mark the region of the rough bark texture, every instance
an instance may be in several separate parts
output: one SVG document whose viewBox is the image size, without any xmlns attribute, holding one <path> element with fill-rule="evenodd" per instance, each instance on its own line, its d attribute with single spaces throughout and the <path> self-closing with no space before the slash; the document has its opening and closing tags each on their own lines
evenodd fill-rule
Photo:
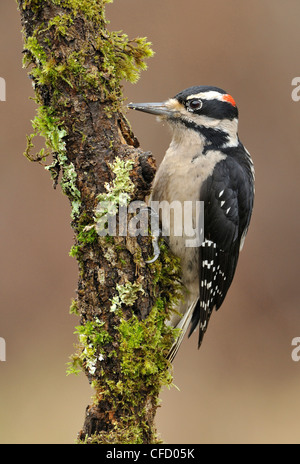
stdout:
<svg viewBox="0 0 300 464">
<path fill-rule="evenodd" d="M 79 441 L 89 443 L 152 443 L 157 441 L 154 423 L 158 395 L 162 385 L 172 381 L 165 355 L 172 342 L 172 331 L 163 326 L 177 289 L 178 263 L 164 251 L 156 264 L 149 266 L 144 262 L 153 253 L 149 237 L 100 237 L 95 230 L 95 213 L 99 200 L 116 196 L 121 190 L 128 195 L 128 200 L 144 200 L 149 193 L 155 170 L 155 162 L 151 154 L 142 152 L 122 112 L 122 96 L 120 84 L 123 77 L 135 80 L 144 60 L 150 53 L 148 45 L 142 40 L 129 41 L 126 36 L 107 32 L 103 6 L 110 0 L 18 0 L 25 35 L 24 64 L 29 67 L 39 108 L 37 117 L 33 123 L 34 135 L 44 135 L 49 153 L 54 159 L 48 167 L 56 186 L 60 178 L 60 185 L 70 200 L 72 211 L 72 225 L 75 235 L 75 243 L 71 253 L 78 260 L 79 268 L 78 295 L 71 308 L 80 315 L 78 352 L 73 356 L 73 365 L 83 369 L 96 392 L 93 404 L 87 407 L 84 425 L 79 435 Z M 30 136 L 26 154 L 32 160 L 44 164 L 49 154 L 43 151 L 34 156 L 31 152 L 33 144 Z"/>
</svg>

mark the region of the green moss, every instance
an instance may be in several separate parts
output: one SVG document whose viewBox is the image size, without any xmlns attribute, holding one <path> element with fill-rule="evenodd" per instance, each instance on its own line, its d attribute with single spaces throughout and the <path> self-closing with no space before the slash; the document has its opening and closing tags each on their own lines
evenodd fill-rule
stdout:
<svg viewBox="0 0 300 464">
<path fill-rule="evenodd" d="M 98 434 L 93 435 L 90 437 L 86 436 L 84 440 L 79 440 L 78 444 L 144 444 L 144 431 L 140 424 L 130 424 L 130 427 L 126 421 L 125 423 L 119 423 L 116 425 L 109 431 L 102 431 Z M 162 443 L 158 438 L 154 443 Z M 156 435 L 155 430 L 153 433 L 154 437 Z"/>
<path fill-rule="evenodd" d="M 77 372 L 82 368 L 89 371 L 93 378 L 92 385 L 95 391 L 94 405 L 101 401 L 107 401 L 112 414 L 116 411 L 123 410 L 123 417 L 119 418 L 114 428 L 79 441 L 81 443 L 124 443 L 133 444 L 144 443 L 145 436 L 152 436 L 152 443 L 160 443 L 155 431 L 146 419 L 150 400 L 154 409 L 158 406 L 160 390 L 164 386 L 173 386 L 172 367 L 166 356 L 174 340 L 178 335 L 178 330 L 171 327 L 166 326 L 165 321 L 172 312 L 176 304 L 182 296 L 182 288 L 179 281 L 180 271 L 179 259 L 171 256 L 167 247 L 162 242 L 161 247 L 161 254 L 157 262 L 150 265 L 157 297 L 154 306 L 146 319 L 141 320 L 134 314 L 126 318 L 123 310 L 136 304 L 139 298 L 144 292 L 142 279 L 116 286 L 116 295 L 111 300 L 111 311 L 119 321 L 115 324 L 116 334 L 113 338 L 115 347 L 118 344 L 118 349 L 111 349 L 110 339 L 102 324 L 100 328 L 103 332 L 99 341 L 95 340 L 91 343 L 91 338 L 87 335 L 95 333 L 94 324 L 89 323 L 78 330 L 82 353 L 74 357 L 71 366 L 70 372 Z M 120 367 L 120 374 L 116 377 L 101 367 L 101 360 L 113 357 Z M 97 358 L 100 351 L 103 357 Z M 98 346 L 100 350 L 94 349 Z"/>
<path fill-rule="evenodd" d="M 73 219 L 78 216 L 80 205 L 80 194 L 76 184 L 76 173 L 74 165 L 68 162 L 65 150 L 65 138 L 68 134 L 63 122 L 63 113 L 60 106 L 70 103 L 61 85 L 66 84 L 86 96 L 88 88 L 97 91 L 102 90 L 104 98 L 110 101 L 108 112 L 119 110 L 122 100 L 120 88 L 120 82 L 124 79 L 136 82 L 140 71 L 146 67 L 144 59 L 152 55 L 149 43 L 144 39 L 137 39 L 131 42 L 126 35 L 114 32 L 100 33 L 95 40 L 93 50 L 90 41 L 83 43 L 80 51 L 74 51 L 68 54 L 65 59 L 53 51 L 47 32 L 52 30 L 56 39 L 70 35 L 77 14 L 81 13 L 89 20 L 105 28 L 104 7 L 110 1 L 90 0 L 51 0 L 55 5 L 67 8 L 66 12 L 51 18 L 48 23 L 33 31 L 33 35 L 25 40 L 24 68 L 32 65 L 30 73 L 38 89 L 42 86 L 48 87 L 52 100 L 52 106 L 40 106 L 36 117 L 33 122 L 34 133 L 27 137 L 27 148 L 25 154 L 29 159 L 37 161 L 44 161 L 51 152 L 55 154 L 53 162 L 47 168 L 56 183 L 60 170 L 62 170 L 61 184 L 63 191 L 71 198 Z M 129 179 L 125 172 L 129 168 L 130 160 L 123 165 L 119 160 L 115 166 L 116 180 L 113 185 L 110 197 L 115 196 L 126 188 L 125 192 L 133 191 Z M 38 154 L 32 156 L 33 140 L 38 135 L 44 137 L 46 148 L 41 150 Z M 23 6 L 32 8 L 36 12 L 43 2 L 36 0 L 28 0 Z M 42 100 L 39 90 L 36 95 L 37 103 Z M 90 56 L 94 57 L 94 64 L 91 64 Z"/>
<path fill-rule="evenodd" d="M 181 270 L 180 259 L 172 254 L 170 250 L 164 241 L 161 239 L 159 244 L 160 250 L 160 256 L 154 263 L 148 264 L 150 265 L 153 277 L 154 293 L 160 296 L 167 308 L 169 317 L 173 311 L 174 312 L 176 307 L 184 297 L 184 289 L 180 280 L 181 276 Z"/>
<path fill-rule="evenodd" d="M 71 357 L 71 361 L 68 365 L 67 374 L 78 374 L 82 369 L 86 369 L 90 375 L 94 375 L 97 369 L 99 371 L 99 365 L 104 360 L 106 355 L 104 347 L 112 342 L 112 338 L 104 328 L 105 323 L 96 318 L 92 321 L 88 321 L 83 325 L 76 327 L 75 334 L 78 334 L 79 340 L 79 352 Z"/>
<path fill-rule="evenodd" d="M 104 10 L 105 4 L 112 3 L 114 0 L 48 0 L 55 5 L 70 9 L 76 15 L 82 12 L 87 18 L 96 22 L 104 21 Z M 44 0 L 23 0 L 23 9 L 31 8 L 35 13 L 41 5 L 46 1 Z"/>
<path fill-rule="evenodd" d="M 166 356 L 173 343 L 174 338 L 178 336 L 178 330 L 165 325 L 165 321 L 172 312 L 175 305 L 182 296 L 182 289 L 179 279 L 180 267 L 177 258 L 169 257 L 166 249 L 162 247 L 161 265 L 154 268 L 155 279 L 158 285 L 158 272 L 161 277 L 160 285 L 157 289 L 158 296 L 152 310 L 145 320 L 140 320 L 134 314 L 128 319 L 123 318 L 122 306 L 132 306 L 137 300 L 140 294 L 144 292 L 141 282 L 128 282 L 124 285 L 117 285 L 117 294 L 111 301 L 111 310 L 121 318 L 119 324 L 116 328 L 119 335 L 119 354 L 122 376 L 117 382 L 103 378 L 101 382 L 95 382 L 94 387 L 99 392 L 101 397 L 107 395 L 111 398 L 115 395 L 116 408 L 120 402 L 122 408 L 128 410 L 128 418 L 135 407 L 143 403 L 147 397 L 157 398 L 162 387 L 172 385 L 172 377 L 171 366 Z M 163 288 L 162 280 L 165 286 Z"/>
<path fill-rule="evenodd" d="M 37 115 L 32 122 L 33 127 L 34 131 L 34 135 L 39 135 L 44 137 L 47 147 L 53 151 L 59 153 L 65 153 L 65 142 L 64 138 L 66 137 L 67 133 L 65 129 L 61 127 L 61 123 L 55 112 L 53 108 L 46 106 L 40 106 L 37 110 Z"/>
<path fill-rule="evenodd" d="M 77 236 L 77 245 L 73 245 L 70 250 L 69 255 L 70 256 L 80 260 L 80 256 L 82 252 L 86 245 L 90 244 L 97 241 L 98 237 L 97 233 L 94 227 L 90 228 L 92 229 L 86 230 L 82 230 Z"/>
<path fill-rule="evenodd" d="M 145 38 L 137 38 L 131 41 L 126 34 L 118 32 L 109 32 L 100 34 L 96 37 L 95 49 L 99 51 L 100 56 L 94 57 L 101 67 L 100 73 L 88 73 L 85 80 L 89 82 L 95 89 L 100 80 L 107 98 L 111 99 L 112 95 L 123 79 L 128 81 L 134 83 L 138 80 L 141 70 L 146 69 L 145 59 L 153 56 L 153 52 L 151 48 L 151 43 Z M 52 0 L 52 3 L 70 9 L 74 18 L 80 13 L 84 15 L 87 19 L 102 27 L 107 23 L 105 16 L 105 4 L 114 2 L 112 0 Z M 66 26 L 70 25 L 72 20 L 67 14 L 66 16 L 52 20 L 51 27 L 56 25 L 62 35 L 67 33 Z M 80 72 L 84 74 L 84 70 L 81 68 Z M 71 60 L 69 64 L 71 68 Z"/>
<path fill-rule="evenodd" d="M 31 36 L 26 39 L 24 46 L 25 44 L 25 49 L 26 53 L 24 53 L 23 64 L 24 68 L 25 67 L 32 63 L 33 59 L 38 63 L 45 64 L 47 61 L 47 55 L 43 48 L 38 41 L 36 36 Z"/>
<path fill-rule="evenodd" d="M 76 299 L 72 299 L 72 300 L 69 311 L 70 314 L 73 314 L 78 316 L 79 314 L 78 303 Z"/>
<path fill-rule="evenodd" d="M 103 55 L 102 65 L 104 73 L 109 75 L 112 77 L 109 84 L 112 87 L 119 85 L 120 81 L 124 79 L 132 83 L 136 83 L 140 75 L 140 71 L 147 68 L 145 61 L 145 59 L 153 56 L 153 52 L 151 49 L 151 43 L 145 38 L 138 38 L 130 40 L 126 34 L 117 32 L 110 32 L 110 36 L 108 38 L 98 37 L 96 43 L 96 49 Z"/>
<path fill-rule="evenodd" d="M 56 87 L 60 80 L 65 82 L 72 87 L 73 86 L 66 65 L 62 63 L 58 63 L 56 58 L 52 55 L 49 56 L 49 45 L 45 38 L 44 43 L 44 47 L 42 46 L 37 37 L 41 31 L 36 30 L 33 36 L 27 38 L 25 42 L 25 51 L 23 61 L 23 67 L 27 68 L 30 64 L 34 65 L 30 72 L 31 77 L 33 78 L 38 85 L 46 85 Z M 58 91 L 54 94 L 57 95 Z"/>
<path fill-rule="evenodd" d="M 121 317 L 118 329 L 120 337 L 121 368 L 126 380 L 126 388 L 128 395 L 133 391 L 138 404 L 146 388 L 149 395 L 157 396 L 162 386 L 172 384 L 171 366 L 167 360 L 166 356 L 174 340 L 178 335 L 178 330 L 165 325 L 165 321 L 173 311 L 175 306 L 182 297 L 182 287 L 179 280 L 180 272 L 179 258 L 171 257 L 163 244 L 159 263 L 151 265 L 155 276 L 154 281 L 158 295 L 154 306 L 145 320 L 139 320 L 134 314 L 128 321 Z M 122 296 L 124 289 L 118 291 Z M 131 396 L 131 403 L 135 402 Z"/>
<path fill-rule="evenodd" d="M 74 20 L 73 22 L 72 16 L 71 18 L 69 14 L 62 14 L 55 17 L 49 21 L 47 30 L 48 29 L 49 30 L 53 27 L 56 40 L 59 36 L 64 37 L 68 36 L 69 34 L 69 29 L 71 25 L 72 27 Z"/>
<path fill-rule="evenodd" d="M 82 92 L 88 88 L 97 89 L 101 88 L 104 97 L 110 101 L 109 112 L 113 110 L 119 110 L 122 99 L 120 84 L 123 79 L 133 83 L 137 81 L 141 71 L 147 67 L 145 60 L 153 55 L 150 42 L 145 38 L 138 38 L 131 40 L 123 33 L 106 31 L 105 5 L 113 0 L 51 0 L 55 5 L 67 8 L 67 12 L 56 16 L 49 20 L 48 24 L 42 29 L 34 32 L 33 36 L 28 38 L 25 45 L 26 52 L 24 58 L 24 65 L 34 64 L 32 75 L 40 85 L 56 85 L 61 79 L 72 87 L 76 84 Z M 55 39 L 71 35 L 71 29 L 78 14 L 82 14 L 86 19 L 101 27 L 101 33 L 98 34 L 92 47 L 89 41 L 81 45 L 81 52 L 72 52 L 65 62 L 57 62 L 58 58 L 50 52 L 49 38 L 44 36 L 44 44 L 41 43 L 40 36 L 42 32 L 53 31 Z M 36 10 L 42 5 L 41 0 L 29 0 L 24 4 Z M 87 65 L 87 58 L 91 55 L 94 59 L 94 65 Z"/>
<path fill-rule="evenodd" d="M 75 226 L 77 234 L 76 239 L 76 245 L 72 245 L 69 255 L 76 258 L 80 260 L 80 256 L 85 247 L 90 245 L 93 243 L 98 241 L 99 237 L 96 230 L 94 222 L 94 217 L 90 217 L 86 212 L 82 212 L 77 218 L 77 222 Z"/>
<path fill-rule="evenodd" d="M 80 257 L 80 253 L 81 249 L 79 245 L 72 245 L 72 246 L 69 252 L 69 256 L 77 259 Z"/>
<path fill-rule="evenodd" d="M 100 24 L 105 18 L 104 9 L 106 4 L 114 2 L 111 0 L 51 0 L 53 4 L 63 7 L 71 9 L 73 14 L 76 16 L 77 14 L 81 13 L 88 19 L 95 22 Z"/>
<path fill-rule="evenodd" d="M 90 244 L 96 241 L 98 237 L 98 236 L 94 227 L 91 227 L 87 226 L 79 232 L 77 236 L 77 238 L 78 242 L 82 245 Z"/>
<path fill-rule="evenodd" d="M 156 395 L 160 390 L 163 385 L 169 385 L 172 381 L 172 377 L 169 370 L 170 366 L 166 358 L 169 349 L 173 339 L 173 330 L 164 325 L 164 316 L 161 310 L 160 300 L 158 300 L 148 317 L 143 321 L 139 321 L 135 314 L 128 320 L 122 319 L 118 329 L 120 336 L 121 368 L 123 374 L 126 379 L 126 388 L 129 394 L 134 395 L 134 400 L 131 395 L 131 403 L 137 405 L 140 399 L 139 396 L 144 389 L 150 387 L 150 395 Z"/>
<path fill-rule="evenodd" d="M 70 99 L 64 90 L 65 85 L 74 88 L 86 98 L 89 89 L 98 94 L 100 89 L 104 100 L 110 102 L 107 113 L 120 110 L 122 100 L 120 84 L 123 78 L 135 83 L 141 70 L 146 68 L 145 59 L 152 55 L 150 44 L 143 38 L 139 38 L 132 41 L 124 34 L 106 31 L 105 5 L 112 0 L 51 0 L 53 4 L 67 9 L 35 29 L 32 35 L 25 40 L 24 67 L 31 66 L 30 74 L 37 88 L 36 99 L 38 103 L 43 102 L 43 93 L 39 93 L 41 88 L 47 87 L 51 105 L 41 105 L 33 122 L 34 133 L 27 137 L 27 148 L 25 154 L 28 159 L 41 162 L 45 160 L 50 153 L 54 153 L 54 160 L 47 168 L 56 183 L 60 171 L 62 171 L 61 185 L 63 190 L 70 198 L 72 205 L 72 219 L 78 217 L 80 208 L 80 193 L 76 185 L 76 176 L 75 166 L 67 160 L 65 148 L 65 139 L 68 134 L 64 124 L 64 112 L 61 107 L 67 107 L 70 103 Z M 101 32 L 95 37 L 95 43 L 91 44 L 91 40 L 81 43 L 81 51 L 73 51 L 66 55 L 56 53 L 52 43 L 53 36 L 56 41 L 61 37 L 72 36 L 72 28 L 79 14 L 98 26 Z M 116 180 L 110 193 L 114 196 L 126 188 L 125 192 L 132 191 L 129 178 L 125 171 L 129 169 L 130 160 L 123 165 L 119 160 L 115 166 Z M 35 13 L 44 6 L 44 1 L 38 0 L 28 0 L 23 3 L 23 8 L 29 8 Z M 33 140 L 38 135 L 44 137 L 46 146 L 36 155 L 31 154 L 34 147 Z M 91 232 L 88 236 L 96 237 Z M 122 181 L 122 172 L 124 176 Z"/>
</svg>

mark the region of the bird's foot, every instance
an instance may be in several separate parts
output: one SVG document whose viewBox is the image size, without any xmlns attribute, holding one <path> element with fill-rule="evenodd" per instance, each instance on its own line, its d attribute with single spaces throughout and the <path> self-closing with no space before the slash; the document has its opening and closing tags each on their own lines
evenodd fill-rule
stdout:
<svg viewBox="0 0 300 464">
<path fill-rule="evenodd" d="M 159 240 L 162 234 L 161 230 L 159 226 L 159 216 L 157 212 L 151 207 L 147 206 L 149 207 L 144 208 L 149 212 L 150 212 L 151 220 L 150 224 L 151 224 L 152 245 L 153 247 L 153 258 L 144 262 L 148 263 L 152 263 L 156 261 L 160 255 Z"/>
</svg>

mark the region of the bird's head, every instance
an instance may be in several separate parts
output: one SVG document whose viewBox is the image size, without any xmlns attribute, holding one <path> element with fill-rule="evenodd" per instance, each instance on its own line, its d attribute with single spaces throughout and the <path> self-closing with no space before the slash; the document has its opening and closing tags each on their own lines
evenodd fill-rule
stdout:
<svg viewBox="0 0 300 464">
<path fill-rule="evenodd" d="M 215 138 L 219 135 L 220 141 L 219 146 L 229 144 L 233 138 L 236 142 L 237 135 L 238 117 L 238 110 L 233 97 L 223 90 L 217 87 L 209 86 L 193 86 L 182 91 L 174 97 L 159 103 L 131 103 L 127 106 L 132 109 L 156 115 L 161 119 L 167 121 L 174 130 L 182 132 L 185 129 L 198 133 L 206 139 Z"/>
</svg>

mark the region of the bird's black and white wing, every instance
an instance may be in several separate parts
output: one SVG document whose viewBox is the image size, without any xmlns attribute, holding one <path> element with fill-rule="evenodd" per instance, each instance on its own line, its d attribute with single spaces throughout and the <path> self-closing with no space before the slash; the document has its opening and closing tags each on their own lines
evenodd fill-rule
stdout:
<svg viewBox="0 0 300 464">
<path fill-rule="evenodd" d="M 253 185 L 251 181 L 252 174 L 247 167 L 242 165 L 232 156 L 228 156 L 216 164 L 212 174 L 203 182 L 200 193 L 200 198 L 204 203 L 204 240 L 199 249 L 200 280 L 199 285 L 199 299 L 192 316 L 189 336 L 199 326 L 199 337 L 198 346 L 200 346 L 209 321 L 210 316 L 214 308 L 218 309 L 222 303 L 232 282 L 236 268 L 241 244 L 243 241 L 249 225 L 253 204 Z M 245 150 L 242 146 L 238 150 Z"/>
</svg>

